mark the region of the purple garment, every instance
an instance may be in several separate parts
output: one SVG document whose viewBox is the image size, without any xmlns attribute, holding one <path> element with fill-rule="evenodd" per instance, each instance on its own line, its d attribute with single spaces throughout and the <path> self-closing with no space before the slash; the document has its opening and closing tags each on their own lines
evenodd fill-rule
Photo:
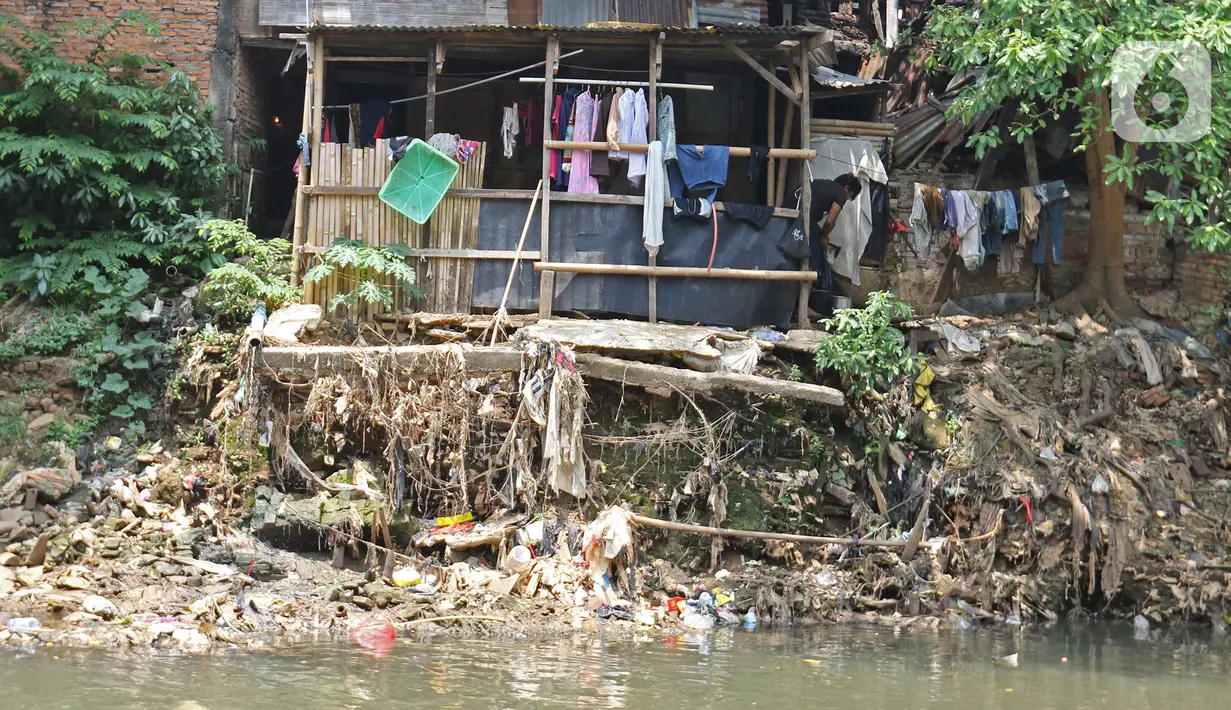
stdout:
<svg viewBox="0 0 1231 710">
<path fill-rule="evenodd" d="M 946 189 L 942 189 L 943 209 L 943 215 L 941 228 L 948 230 L 956 229 L 958 220 L 957 211 L 953 194 L 951 190 Z"/>
<path fill-rule="evenodd" d="M 568 193 L 598 194 L 599 190 L 597 180 L 590 174 L 591 150 L 573 150 L 568 187 Z M 595 125 L 596 109 L 599 103 L 590 92 L 587 91 L 577 97 L 575 110 L 573 140 L 579 142 L 588 142 L 592 140 Z"/>
</svg>

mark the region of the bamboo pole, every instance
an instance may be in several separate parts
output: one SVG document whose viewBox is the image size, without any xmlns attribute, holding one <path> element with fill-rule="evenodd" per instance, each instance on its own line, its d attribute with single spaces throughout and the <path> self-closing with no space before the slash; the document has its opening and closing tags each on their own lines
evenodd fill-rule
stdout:
<svg viewBox="0 0 1231 710">
<path fill-rule="evenodd" d="M 650 40 L 649 71 L 649 115 L 648 138 L 651 143 L 657 140 L 658 90 L 658 78 L 659 63 L 661 55 L 658 35 L 653 35 Z M 648 279 L 648 307 L 647 311 L 648 319 L 651 324 L 657 323 L 657 275 L 651 274 Z M 649 254 L 648 260 L 651 267 L 657 267 L 657 252 Z M 653 198 L 647 193 L 646 197 Z"/>
<path fill-rule="evenodd" d="M 800 281 L 809 282 L 816 280 L 816 273 L 809 270 L 795 271 L 719 268 L 709 269 L 702 267 L 654 266 L 621 264 L 568 263 L 552 262 L 537 262 L 534 266 L 535 271 L 598 275 L 650 275 L 674 277 L 736 279 L 767 281 Z"/>
<path fill-rule="evenodd" d="M 818 126 L 836 127 L 857 129 L 878 130 L 896 130 L 896 125 L 892 123 L 833 119 L 813 118 L 811 124 L 814 128 Z"/>
<path fill-rule="evenodd" d="M 311 177 L 312 184 L 317 184 L 319 180 L 319 160 L 321 155 L 324 93 L 326 74 L 326 64 L 324 60 L 326 49 L 324 36 L 315 32 L 312 36 L 313 48 L 312 86 L 312 106 L 311 121 L 308 132 L 313 166 Z M 318 209 L 313 211 L 317 219 L 317 224 L 313 229 L 314 235 L 321 233 L 320 217 L 324 211 Z"/>
<path fill-rule="evenodd" d="M 565 141 L 549 140 L 544 142 L 546 148 L 553 149 L 576 150 L 609 150 L 609 144 L 605 142 L 593 141 Z M 770 150 L 769 157 L 782 158 L 812 159 L 816 157 L 815 151 L 798 149 L 779 148 Z M 627 152 L 642 153 L 648 152 L 648 144 L 621 144 L 620 149 Z M 729 156 L 734 157 L 751 157 L 751 149 L 747 147 L 729 147 Z M 703 154 L 704 146 L 697 145 L 695 149 Z"/>
<path fill-rule="evenodd" d="M 789 172 L 789 167 L 785 162 L 778 165 L 777 184 L 775 206 L 784 204 L 786 182 Z M 783 146 L 789 146 L 791 133 L 794 126 L 795 112 L 788 103 L 786 112 L 781 142 Z M 773 157 L 774 151 L 772 148 L 769 154 Z"/>
<path fill-rule="evenodd" d="M 545 57 L 543 152 L 541 178 L 544 184 L 541 217 L 540 253 L 544 260 L 550 257 L 550 173 L 551 155 L 547 139 L 551 134 L 551 118 L 554 95 L 554 80 L 560 51 L 559 38 L 554 35 L 548 38 Z M 554 294 L 554 272 L 542 272 L 540 278 L 539 301 L 539 314 L 541 318 L 550 318 L 552 313 L 552 305 Z"/>
<path fill-rule="evenodd" d="M 555 83 L 566 85 L 580 85 L 635 88 L 643 88 L 653 86 L 650 82 L 586 79 L 570 79 L 556 78 Z M 657 84 L 658 88 L 684 90 L 714 91 L 714 85 L 663 82 Z M 533 77 L 523 77 L 518 80 L 523 83 L 529 83 L 540 84 L 545 82 L 545 78 Z"/>
<path fill-rule="evenodd" d="M 899 540 L 883 540 L 810 536 L 759 531 L 749 531 L 696 525 L 662 520 L 631 513 L 630 520 L 635 524 L 681 532 L 686 532 L 721 537 L 784 541 L 805 544 L 828 545 L 828 544 L 851 545 L 856 544 L 863 547 L 904 548 L 907 541 Z"/>
<path fill-rule="evenodd" d="M 507 319 L 507 312 L 506 307 L 511 288 L 519 267 L 524 245 L 539 197 L 545 184 L 540 180 L 532 198 L 517 248 L 517 254 L 513 261 L 500 304 L 493 319 L 491 340 L 490 345 L 494 346 L 502 321 Z"/>
<path fill-rule="evenodd" d="M 292 235 L 292 263 L 291 282 L 293 287 L 300 284 L 302 266 L 301 261 L 301 252 L 303 244 L 305 223 L 307 219 L 308 200 L 304 193 L 304 189 L 308 182 L 309 167 L 301 164 L 297 178 L 297 186 L 295 198 L 295 215 Z M 301 134 L 310 135 L 312 108 L 313 67 L 314 61 L 309 61 L 305 75 L 303 110 L 301 125 Z M 315 47 L 314 42 L 307 50 L 314 58 Z"/>
<path fill-rule="evenodd" d="M 810 91 L 811 85 L 810 58 L 807 41 L 800 44 L 800 70 L 803 77 L 800 106 L 800 149 L 810 149 L 811 113 L 811 98 Z M 804 238 L 810 242 L 811 218 L 811 173 L 809 164 L 805 163 L 800 168 L 801 201 L 800 210 L 803 216 Z M 808 316 L 810 296 L 814 282 L 801 282 L 799 288 L 797 321 L 800 329 L 811 329 L 812 325 Z M 800 269 L 809 268 L 809 259 L 800 259 Z M 814 151 L 808 150 L 815 157 Z"/>
<path fill-rule="evenodd" d="M 776 147 L 776 113 L 777 95 L 775 91 L 768 91 L 767 145 L 771 150 Z M 778 206 L 779 203 L 775 202 L 776 186 L 776 176 L 777 159 L 768 157 L 766 175 L 766 204 L 772 206 Z"/>
</svg>

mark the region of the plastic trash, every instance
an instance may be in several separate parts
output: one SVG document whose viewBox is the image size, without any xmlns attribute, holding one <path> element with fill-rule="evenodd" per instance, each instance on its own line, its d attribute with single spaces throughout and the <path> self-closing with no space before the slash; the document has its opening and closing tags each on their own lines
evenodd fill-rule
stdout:
<svg viewBox="0 0 1231 710">
<path fill-rule="evenodd" d="M 39 621 L 32 617 L 11 618 L 7 623 L 7 627 L 8 631 L 18 633 L 32 631 L 38 631 L 41 627 Z"/>
<path fill-rule="evenodd" d="M 396 586 L 401 588 L 412 587 L 419 584 L 422 578 L 421 574 L 415 567 L 405 567 L 395 571 L 392 576 L 392 580 Z"/>
<path fill-rule="evenodd" d="M 684 612 L 681 617 L 686 628 L 694 630 L 710 630 L 714 628 L 714 620 L 710 615 L 698 612 L 694 610 L 690 607 L 686 607 Z"/>
<path fill-rule="evenodd" d="M 750 608 L 744 616 L 743 621 L 744 628 L 751 630 L 756 628 L 759 620 L 754 609 Z"/>
<path fill-rule="evenodd" d="M 396 639 L 396 631 L 392 623 L 384 619 L 370 617 L 362 620 L 352 628 L 351 637 L 354 642 L 367 649 L 375 651 L 387 651 L 393 647 Z"/>
<path fill-rule="evenodd" d="M 517 545 L 511 549 L 505 560 L 505 569 L 512 572 L 521 572 L 529 568 L 533 562 L 533 556 L 530 550 L 526 547 L 522 545 Z"/>
<path fill-rule="evenodd" d="M 1144 640 L 1148 638 L 1150 633 L 1150 622 L 1142 615 L 1138 614 L 1133 618 L 1134 640 Z"/>
</svg>

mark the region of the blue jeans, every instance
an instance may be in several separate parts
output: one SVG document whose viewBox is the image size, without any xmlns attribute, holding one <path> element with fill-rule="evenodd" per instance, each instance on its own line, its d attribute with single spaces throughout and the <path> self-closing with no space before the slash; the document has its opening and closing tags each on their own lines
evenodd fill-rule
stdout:
<svg viewBox="0 0 1231 710">
<path fill-rule="evenodd" d="M 1046 262 L 1046 244 L 1050 241 L 1054 265 L 1062 263 L 1062 255 L 1065 199 L 1053 199 L 1040 207 L 1039 218 L 1039 232 L 1032 251 L 1032 259 L 1034 264 L 1039 265 Z"/>
</svg>

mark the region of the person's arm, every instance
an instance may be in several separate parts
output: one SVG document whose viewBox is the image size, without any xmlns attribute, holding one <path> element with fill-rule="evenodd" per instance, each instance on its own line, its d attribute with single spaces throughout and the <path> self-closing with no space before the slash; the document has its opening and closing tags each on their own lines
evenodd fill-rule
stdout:
<svg viewBox="0 0 1231 710">
<path fill-rule="evenodd" d="M 829 242 L 829 236 L 835 225 L 842 208 L 841 205 L 835 203 L 831 207 L 824 223 L 821 227 L 820 241 L 823 246 L 828 246 Z"/>
</svg>

